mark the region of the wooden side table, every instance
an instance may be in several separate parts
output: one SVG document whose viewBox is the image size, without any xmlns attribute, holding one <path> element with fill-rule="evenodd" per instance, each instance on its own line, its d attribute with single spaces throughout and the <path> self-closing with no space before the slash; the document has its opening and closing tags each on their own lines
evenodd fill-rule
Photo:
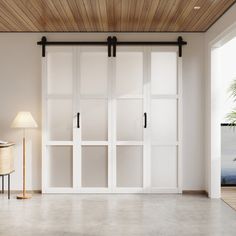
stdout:
<svg viewBox="0 0 236 236">
<path fill-rule="evenodd" d="M 4 193 L 4 177 L 7 176 L 8 176 L 8 199 L 10 199 L 10 176 L 14 171 L 14 163 L 13 146 L 16 144 L 12 143 L 8 143 L 6 144 L 0 144 L 0 175 L 2 179 L 2 193 Z"/>
</svg>

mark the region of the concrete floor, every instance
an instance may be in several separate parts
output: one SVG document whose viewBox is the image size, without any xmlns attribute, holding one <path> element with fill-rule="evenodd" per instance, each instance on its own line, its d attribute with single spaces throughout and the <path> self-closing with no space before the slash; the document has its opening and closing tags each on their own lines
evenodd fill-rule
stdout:
<svg viewBox="0 0 236 236">
<path fill-rule="evenodd" d="M 221 200 L 211 200 L 203 196 L 183 195 L 35 195 L 31 200 L 16 200 L 14 195 L 11 200 L 7 200 L 7 196 L 0 196 L 0 236 L 17 236 L 40 235 L 55 236 L 68 235 L 73 236 L 77 235 L 92 236 L 129 236 L 133 235 L 138 236 L 157 236 L 162 235 L 189 236 L 194 235 L 198 236 L 205 235 L 210 235 L 215 236 L 222 235 L 226 236 L 231 235 L 236 235 L 236 212 Z"/>
</svg>

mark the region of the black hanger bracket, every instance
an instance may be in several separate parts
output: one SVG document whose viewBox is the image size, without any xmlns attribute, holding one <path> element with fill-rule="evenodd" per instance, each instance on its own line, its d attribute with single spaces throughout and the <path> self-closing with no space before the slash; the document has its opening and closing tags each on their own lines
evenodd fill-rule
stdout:
<svg viewBox="0 0 236 236">
<path fill-rule="evenodd" d="M 187 44 L 180 35 L 177 40 L 178 41 L 118 41 L 116 36 L 112 36 L 114 37 L 109 36 L 106 41 L 54 41 L 47 41 L 47 39 L 44 35 L 41 39 L 41 41 L 37 42 L 37 45 L 41 45 L 42 47 L 42 57 L 46 57 L 46 46 L 51 46 L 66 45 L 70 46 L 75 45 L 88 45 L 99 46 L 97 45 L 103 46 L 107 46 L 108 50 L 108 57 L 116 57 L 117 47 L 118 46 L 120 45 L 133 46 L 178 46 L 178 53 L 179 57 L 182 57 L 182 47 Z"/>
</svg>

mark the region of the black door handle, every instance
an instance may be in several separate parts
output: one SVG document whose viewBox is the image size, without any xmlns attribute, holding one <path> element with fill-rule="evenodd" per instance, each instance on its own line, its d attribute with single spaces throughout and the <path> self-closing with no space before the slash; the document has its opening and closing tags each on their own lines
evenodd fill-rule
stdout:
<svg viewBox="0 0 236 236">
<path fill-rule="evenodd" d="M 147 128 L 147 113 L 145 111 L 144 116 L 144 128 Z"/>
<path fill-rule="evenodd" d="M 77 113 L 77 128 L 80 128 L 80 113 Z"/>
</svg>

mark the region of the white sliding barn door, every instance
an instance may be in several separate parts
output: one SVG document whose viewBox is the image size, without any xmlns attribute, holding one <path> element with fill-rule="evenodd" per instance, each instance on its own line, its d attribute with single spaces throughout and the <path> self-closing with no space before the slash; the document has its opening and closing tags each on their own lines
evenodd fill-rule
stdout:
<svg viewBox="0 0 236 236">
<path fill-rule="evenodd" d="M 181 151 L 181 105 L 181 60 L 178 56 L 178 51 L 171 48 L 152 48 L 152 49 L 149 55 L 150 65 L 150 131 L 150 168 L 151 192 L 181 192 L 181 175 L 180 171 Z"/>
<path fill-rule="evenodd" d="M 42 192 L 47 193 L 100 193 L 181 192 L 181 106 L 181 60 L 173 48 L 118 47 L 116 57 L 108 58 L 107 53 L 107 47 L 95 47 L 47 47 L 46 56 L 43 60 L 43 135 L 42 146 L 43 150 L 42 169 Z"/>
<path fill-rule="evenodd" d="M 109 61 L 107 55 L 107 47 L 85 48 L 87 47 L 78 49 L 77 71 L 78 79 L 78 94 L 77 98 L 78 106 L 78 110 L 80 113 L 80 131 L 78 139 L 78 147 L 80 159 L 80 168 L 78 168 L 79 178 L 79 185 L 82 189 L 82 191 L 89 192 L 93 192 L 106 191 L 110 185 L 110 181 L 109 177 L 110 173 L 110 164 L 111 154 L 110 156 L 111 144 L 110 113 L 111 105 L 110 106 L 109 89 L 110 85 L 109 78 Z"/>
<path fill-rule="evenodd" d="M 60 192 L 65 189 L 71 189 L 73 186 L 73 115 L 74 109 L 73 94 L 74 94 L 73 90 L 75 78 L 74 77 L 74 52 L 72 48 L 60 47 L 54 47 L 47 51 L 47 57 L 43 59 L 43 74 L 44 78 L 43 83 L 43 138 L 42 142 L 43 146 L 42 150 L 43 154 L 42 165 L 42 191 L 45 192 L 50 189 Z"/>
<path fill-rule="evenodd" d="M 116 192 L 139 192 L 143 190 L 143 183 L 144 173 L 143 169 L 144 155 L 143 139 L 144 135 L 144 106 L 143 108 L 144 100 L 143 86 L 144 78 L 144 55 L 143 48 L 123 47 L 119 47 L 117 53 L 116 58 L 114 58 L 114 71 L 112 99 L 113 107 L 114 130 L 113 135 L 114 144 L 113 149 L 113 168 L 114 184 L 116 188 Z"/>
</svg>

